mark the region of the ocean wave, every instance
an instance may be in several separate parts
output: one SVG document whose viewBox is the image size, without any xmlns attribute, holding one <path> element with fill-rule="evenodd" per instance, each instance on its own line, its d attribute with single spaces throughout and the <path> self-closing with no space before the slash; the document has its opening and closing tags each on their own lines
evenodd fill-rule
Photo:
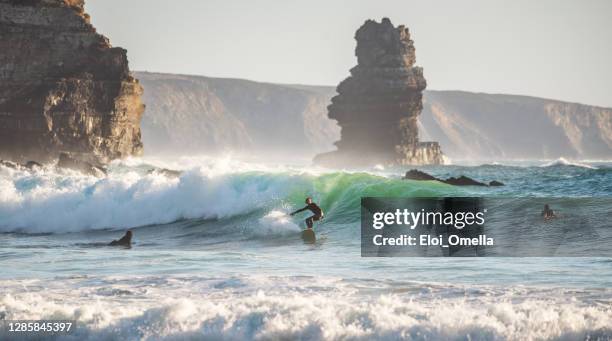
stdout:
<svg viewBox="0 0 612 341">
<path fill-rule="evenodd" d="M 358 217 L 359 197 L 368 195 L 415 196 L 421 195 L 430 196 L 438 194 L 443 187 L 432 184 L 409 184 L 403 181 L 366 173 L 331 172 L 317 174 L 294 169 L 279 168 L 263 170 L 225 162 L 205 165 L 183 171 L 179 177 L 166 176 L 163 172 L 150 172 L 150 166 L 140 163 L 137 159 L 112 163 L 108 176 L 101 178 L 92 177 L 69 171 L 47 169 L 34 172 L 9 170 L 0 170 L 0 232 L 46 233 L 61 233 L 103 229 L 122 229 L 149 225 L 170 223 L 186 219 L 220 219 L 261 212 L 259 224 L 267 229 L 274 228 L 287 230 L 289 225 L 278 217 L 265 216 L 268 212 L 276 210 L 286 211 L 295 206 L 301 206 L 306 196 L 313 196 L 327 210 L 337 210 L 338 217 Z"/>
<path fill-rule="evenodd" d="M 295 166 L 252 164 L 226 158 L 215 159 L 194 157 L 166 163 L 146 159 L 134 158 L 113 162 L 106 177 L 98 178 L 48 166 L 33 171 L 0 167 L 0 232 L 45 233 L 59 233 L 106 229 L 122 229 L 142 226 L 165 224 L 187 219 L 222 219 L 248 215 L 243 225 L 249 231 L 264 227 L 263 231 L 279 223 L 264 217 L 271 211 L 288 211 L 302 205 L 305 196 L 313 196 L 329 215 L 325 222 L 358 223 L 360 198 L 366 196 L 409 197 L 485 195 L 489 189 L 456 187 L 430 182 L 403 181 L 399 178 L 405 169 L 396 168 L 364 171 L 341 171 Z M 478 179 L 502 181 L 508 185 L 495 191 L 518 196 L 531 194 L 557 196 L 580 195 L 608 195 L 610 168 L 592 170 L 587 167 L 561 167 L 549 168 L 482 165 L 474 167 L 447 166 L 433 167 L 427 171 L 441 177 L 468 175 Z M 162 168 L 182 170 L 180 176 L 171 176 L 164 172 L 150 172 Z M 566 160 L 549 165 L 559 164 L 570 165 Z M 549 182 L 546 186 L 541 186 L 544 180 Z"/>
<path fill-rule="evenodd" d="M 584 168 L 593 169 L 597 169 L 597 168 L 588 164 L 579 162 L 577 161 L 570 161 L 562 157 L 561 157 L 557 159 L 546 163 L 541 166 L 542 167 L 564 166 L 571 166 Z"/>
<path fill-rule="evenodd" d="M 165 278 L 114 280 L 65 279 L 51 285 L 41 285 L 38 280 L 15 281 L 9 286 L 0 284 L 4 293 L 0 298 L 0 312 L 5 319 L 77 319 L 79 324 L 74 334 L 59 338 L 65 340 L 145 339 L 150 340 L 198 340 L 202 339 L 239 340 L 297 339 L 304 340 L 454 340 L 461 339 L 484 340 L 572 340 L 579 339 L 606 340 L 612 337 L 612 313 L 608 299 L 599 304 L 584 299 L 593 293 L 575 293 L 557 289 L 531 291 L 527 288 L 512 289 L 418 283 L 404 283 L 394 290 L 366 294 L 360 293 L 358 284 L 326 278 L 307 278 L 267 277 L 219 279 Z M 116 300 L 108 300 L 110 294 Z"/>
<path fill-rule="evenodd" d="M 176 178 L 167 177 L 162 174 L 140 174 L 133 172 L 114 174 L 102 179 L 77 175 L 68 176 L 53 172 L 25 175 L 11 179 L 0 178 L 0 232 L 20 231 L 32 233 L 47 232 L 72 232 L 92 229 L 121 228 L 173 222 L 182 219 L 202 218 L 217 219 L 247 213 L 262 207 L 279 197 L 283 198 L 291 187 L 291 177 L 242 177 L 238 175 L 210 176 L 197 169 L 193 169 Z"/>
</svg>

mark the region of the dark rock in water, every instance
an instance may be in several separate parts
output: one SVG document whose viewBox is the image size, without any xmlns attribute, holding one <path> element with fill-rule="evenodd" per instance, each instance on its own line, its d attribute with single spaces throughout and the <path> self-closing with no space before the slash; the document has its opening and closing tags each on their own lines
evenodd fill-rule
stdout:
<svg viewBox="0 0 612 341">
<path fill-rule="evenodd" d="M 341 128 L 341 139 L 336 143 L 337 151 L 315 156 L 314 162 L 320 165 L 334 167 L 382 164 L 386 165 L 399 164 L 403 165 L 442 164 L 443 158 L 440 146 L 435 142 L 419 142 L 417 119 L 422 109 L 422 92 L 427 87 L 422 68 L 414 66 L 415 60 L 415 50 L 408 28 L 402 25 L 395 27 L 387 17 L 379 23 L 368 19 L 356 32 L 357 47 L 355 52 L 359 64 L 350 71 L 352 75 L 340 83 L 337 88 L 338 95 L 333 98 L 328 110 L 328 116 L 338 121 Z"/>
<path fill-rule="evenodd" d="M 89 162 L 78 159 L 67 153 L 60 153 L 59 159 L 57 165 L 58 167 L 63 168 L 75 170 L 83 173 L 89 175 L 100 177 L 107 175 L 107 170 L 100 165 L 95 165 Z"/>
<path fill-rule="evenodd" d="M 173 178 L 179 177 L 183 173 L 180 171 L 163 168 L 159 169 L 153 169 L 148 171 L 148 174 L 157 173 L 161 174 L 168 177 L 175 177 Z"/>
<path fill-rule="evenodd" d="M 0 165 L 13 169 L 24 169 L 24 168 L 32 171 L 35 170 L 40 169 L 44 166 L 43 165 L 35 161 L 29 161 L 24 164 L 21 164 L 10 161 L 4 160 L 0 160 Z"/>
<path fill-rule="evenodd" d="M 407 171 L 404 177 L 404 179 L 415 180 L 423 180 L 421 181 L 434 180 L 441 181 L 441 180 L 426 173 L 418 170 L 417 169 L 413 169 L 408 171 Z"/>
<path fill-rule="evenodd" d="M 456 178 L 452 177 L 442 181 L 448 184 L 458 186 L 487 186 L 487 184 L 480 182 L 468 177 L 462 175 L 462 176 Z"/>
<path fill-rule="evenodd" d="M 142 88 L 129 72 L 126 50 L 111 46 L 107 38 L 97 33 L 84 9 L 84 0 L 32 0 L 26 1 L 0 0 L 0 157 L 20 162 L 30 159 L 46 162 L 56 158 L 63 151 L 88 154 L 104 164 L 112 159 L 141 154 L 143 147 L 141 142 L 140 121 L 144 106 L 141 101 Z"/>
<path fill-rule="evenodd" d="M 17 169 L 21 167 L 20 165 L 16 163 L 11 161 L 1 160 L 0 161 L 0 165 L 4 166 L 5 167 L 13 169 Z"/>
<path fill-rule="evenodd" d="M 35 161 L 29 161 L 23 166 L 26 168 L 32 170 L 38 169 L 42 168 L 42 164 L 39 163 Z"/>
<path fill-rule="evenodd" d="M 504 186 L 504 184 L 498 181 L 492 181 L 487 185 L 486 183 L 480 182 L 466 176 L 452 177 L 447 179 L 443 179 L 437 178 L 431 175 L 413 168 L 412 170 L 407 171 L 403 179 L 407 180 L 428 181 L 433 180 L 445 183 L 450 185 L 459 186 Z"/>
</svg>

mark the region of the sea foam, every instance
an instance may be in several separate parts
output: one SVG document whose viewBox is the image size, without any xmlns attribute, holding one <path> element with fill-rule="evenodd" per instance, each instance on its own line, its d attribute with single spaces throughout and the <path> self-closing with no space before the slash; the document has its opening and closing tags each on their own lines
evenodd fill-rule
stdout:
<svg viewBox="0 0 612 341">
<path fill-rule="evenodd" d="M 259 219 L 259 223 L 260 227 L 253 232 L 257 235 L 287 235 L 294 234 L 302 229 L 295 223 L 287 213 L 277 210 L 273 210 L 267 214 L 263 217 Z"/>
<path fill-rule="evenodd" d="M 35 172 L 2 170 L 0 174 L 0 231 L 6 232 L 17 231 L 32 233 L 47 232 L 57 233 L 109 228 L 114 229 L 172 222 L 182 219 L 200 218 L 209 219 L 229 217 L 250 212 L 264 207 L 285 196 L 286 191 L 291 189 L 290 176 L 257 176 L 245 177 L 235 173 L 214 174 L 201 167 L 185 171 L 178 179 L 155 173 L 139 173 L 130 169 L 112 172 L 105 179 L 53 170 Z"/>
<path fill-rule="evenodd" d="M 120 278 L 78 279 L 60 279 L 51 284 L 34 281 L 16 281 L 0 286 L 6 294 L 0 297 L 0 311 L 6 319 L 78 319 L 80 328 L 73 334 L 59 340 L 145 339 L 150 340 L 196 340 L 200 339 L 243 340 L 297 339 L 306 340 L 446 340 L 469 339 L 474 340 L 609 339 L 612 335 L 612 312 L 609 306 L 583 303 L 583 298 L 561 289 L 510 289 L 487 287 L 440 286 L 423 283 L 403 283 L 401 287 L 378 294 L 359 295 L 359 283 L 329 278 L 264 277 L 265 276 L 227 279 L 185 278 L 132 278 L 128 281 Z M 109 288 L 119 289 L 111 300 L 107 295 Z M 228 286 L 223 283 L 237 281 L 241 284 Z"/>
</svg>

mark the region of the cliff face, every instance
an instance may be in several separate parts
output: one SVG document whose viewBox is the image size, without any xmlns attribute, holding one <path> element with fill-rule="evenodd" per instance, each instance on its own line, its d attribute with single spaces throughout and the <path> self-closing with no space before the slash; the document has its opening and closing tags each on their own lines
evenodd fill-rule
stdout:
<svg viewBox="0 0 612 341">
<path fill-rule="evenodd" d="M 66 151 L 94 161 L 103 163 L 113 159 L 142 153 L 139 124 L 144 107 L 140 99 L 142 88 L 130 74 L 125 49 L 111 47 L 108 39 L 96 32 L 84 10 L 84 0 L 0 0 L 0 157 L 21 161 L 31 159 L 45 161 L 57 157 L 59 152 Z"/>
<path fill-rule="evenodd" d="M 147 146 L 148 154 L 213 153 L 230 150 L 250 154 L 256 153 L 300 158 L 311 157 L 317 152 L 332 149 L 332 142 L 338 137 L 338 127 L 326 117 L 326 107 L 333 92 L 329 87 L 306 87 L 261 83 L 244 80 L 138 72 L 137 76 L 145 89 L 144 98 L 147 108 L 142 122 L 143 140 Z"/>
<path fill-rule="evenodd" d="M 425 94 L 424 108 L 420 126 L 422 134 L 440 142 L 446 154 L 453 159 L 496 160 L 513 159 L 555 159 L 561 157 L 577 159 L 612 159 L 612 109 L 526 96 L 499 95 L 453 91 L 430 91 Z"/>
<path fill-rule="evenodd" d="M 336 143 L 337 151 L 317 156 L 314 162 L 322 165 L 335 166 L 370 165 L 378 163 L 387 164 L 439 164 L 443 162 L 441 150 L 436 142 L 419 143 L 417 119 L 422 109 L 422 92 L 427 85 L 421 68 L 415 66 L 415 50 L 408 29 L 403 26 L 394 27 L 388 18 L 384 18 L 381 23 L 369 20 L 357 30 L 355 37 L 357 41 L 356 54 L 359 64 L 351 70 L 351 76 L 339 84 L 337 88 L 338 95 L 332 98 L 332 104 L 328 107 L 330 118 L 336 120 L 341 127 L 341 139 Z"/>
<path fill-rule="evenodd" d="M 142 121 L 143 140 L 147 148 L 147 155 L 163 153 L 181 155 L 187 153 L 207 153 L 226 150 L 246 151 L 255 154 L 266 153 L 291 154 L 306 158 L 333 149 L 333 142 L 340 138 L 340 130 L 336 121 L 328 118 L 326 107 L 336 92 L 333 87 L 322 87 L 260 83 L 236 79 L 222 79 L 183 75 L 136 73 L 145 90 L 144 98 L 147 108 Z M 424 91 L 422 114 L 418 117 L 419 136 L 439 142 L 446 155 L 452 159 L 498 160 L 510 159 L 554 159 L 560 157 L 582 159 L 612 159 L 612 109 L 523 96 L 486 94 L 455 91 L 431 91 Z"/>
</svg>

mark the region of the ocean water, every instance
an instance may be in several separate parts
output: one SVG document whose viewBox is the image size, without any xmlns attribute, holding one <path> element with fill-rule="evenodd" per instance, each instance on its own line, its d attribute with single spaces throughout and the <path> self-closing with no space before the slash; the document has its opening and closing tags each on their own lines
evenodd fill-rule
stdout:
<svg viewBox="0 0 612 341">
<path fill-rule="evenodd" d="M 77 332 L 57 340 L 202 340 L 284 339 L 399 340 L 612 340 L 612 258 L 591 257 L 509 258 L 360 258 L 360 197 L 365 196 L 416 197 L 439 196 L 548 197 L 612 197 L 612 162 L 537 161 L 463 166 L 419 167 L 438 177 L 466 175 L 482 181 L 499 180 L 507 186 L 493 188 L 455 187 L 439 183 L 400 180 L 405 168 L 385 169 L 381 167 L 359 171 L 331 171 L 299 165 L 264 164 L 224 158 L 191 157 L 169 161 L 150 159 L 130 159 L 112 164 L 107 178 L 97 178 L 49 167 L 31 172 L 0 167 L 0 319 L 79 319 Z M 301 207 L 305 196 L 312 196 L 327 214 L 324 221 L 316 225 L 317 243 L 305 245 L 299 237 L 305 215 L 290 217 L 285 213 Z M 120 238 L 128 227 L 134 232 L 134 246 L 129 249 L 104 246 L 112 240 Z M 185 171 L 177 178 L 152 170 L 164 167 Z"/>
</svg>

